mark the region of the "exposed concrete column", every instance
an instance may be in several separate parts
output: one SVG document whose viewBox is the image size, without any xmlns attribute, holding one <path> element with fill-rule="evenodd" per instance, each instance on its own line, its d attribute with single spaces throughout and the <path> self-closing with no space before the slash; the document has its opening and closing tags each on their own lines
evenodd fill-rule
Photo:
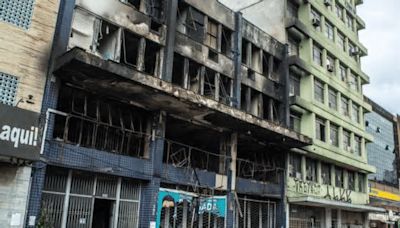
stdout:
<svg viewBox="0 0 400 228">
<path fill-rule="evenodd" d="M 290 84 L 290 77 L 288 60 L 289 56 L 289 47 L 286 43 L 284 50 L 284 58 L 282 63 L 281 72 L 282 77 L 285 84 L 283 106 L 283 113 L 281 121 L 284 125 L 284 126 L 289 127 L 290 125 L 290 106 L 289 102 Z"/>
<path fill-rule="evenodd" d="M 176 24 L 177 16 L 178 0 L 169 0 L 165 2 L 167 2 L 166 17 L 166 25 L 167 29 L 166 40 L 166 45 L 164 49 L 164 57 L 163 62 L 162 73 L 161 78 L 166 81 L 171 82 L 172 80 L 172 75 L 174 56 L 174 52 L 176 32 Z"/>
<path fill-rule="evenodd" d="M 335 167 L 332 163 L 330 166 L 331 185 L 334 186 L 335 186 Z"/>
<path fill-rule="evenodd" d="M 305 181 L 306 179 L 306 157 L 303 155 L 301 158 L 301 166 L 302 180 Z"/>
<path fill-rule="evenodd" d="M 341 228 L 342 226 L 342 213 L 341 209 L 337 209 L 337 228 Z"/>
<path fill-rule="evenodd" d="M 237 156 L 238 150 L 237 152 L 238 134 L 236 133 L 232 133 L 230 139 L 230 151 L 228 151 L 230 159 L 230 165 L 228 162 L 226 173 L 227 171 L 228 181 L 228 191 L 227 198 L 228 210 L 226 214 L 226 220 L 227 222 L 226 227 L 233 227 L 234 220 L 234 216 L 236 209 L 236 189 L 237 167 Z"/>
<path fill-rule="evenodd" d="M 242 52 L 241 54 L 242 44 L 242 14 L 240 13 L 235 13 L 235 29 L 233 41 L 234 43 L 233 48 L 234 46 L 234 68 L 233 99 L 233 107 L 240 109 L 241 105 L 241 82 L 242 76 L 241 69 L 242 63 L 241 65 L 241 60 Z"/>
<path fill-rule="evenodd" d="M 331 208 L 325 208 L 325 228 L 330 228 L 332 224 L 332 212 Z"/>
<path fill-rule="evenodd" d="M 321 161 L 318 161 L 317 164 L 317 183 L 322 184 L 322 165 Z"/>
<path fill-rule="evenodd" d="M 138 49 L 137 64 L 137 69 L 140 71 L 144 71 L 145 67 L 145 62 L 144 64 L 145 58 L 146 40 L 143 36 L 140 40 Z"/>
</svg>

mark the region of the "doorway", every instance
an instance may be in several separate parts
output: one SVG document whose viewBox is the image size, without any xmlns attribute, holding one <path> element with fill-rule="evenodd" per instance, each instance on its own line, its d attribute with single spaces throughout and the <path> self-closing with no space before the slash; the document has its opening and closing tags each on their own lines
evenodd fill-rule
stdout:
<svg viewBox="0 0 400 228">
<path fill-rule="evenodd" d="M 97 228 L 111 228 L 112 226 L 112 218 L 114 206 L 115 201 L 111 200 L 103 199 L 98 199 L 96 198 L 94 203 L 92 227 Z"/>
</svg>

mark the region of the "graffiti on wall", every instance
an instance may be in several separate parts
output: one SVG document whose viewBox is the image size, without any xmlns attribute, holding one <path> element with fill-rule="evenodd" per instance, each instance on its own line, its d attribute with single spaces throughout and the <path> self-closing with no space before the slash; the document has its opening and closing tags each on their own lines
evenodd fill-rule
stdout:
<svg viewBox="0 0 400 228">
<path fill-rule="evenodd" d="M 347 189 L 338 188 L 332 187 L 330 191 L 330 189 L 329 186 L 325 186 L 327 187 L 327 192 L 325 196 L 323 197 L 326 199 L 338 201 L 350 203 L 352 203 L 351 195 L 352 191 Z"/>
<path fill-rule="evenodd" d="M 320 195 L 321 193 L 321 185 L 317 183 L 313 182 L 304 181 L 299 179 L 294 179 L 296 192 L 311 195 Z"/>
</svg>

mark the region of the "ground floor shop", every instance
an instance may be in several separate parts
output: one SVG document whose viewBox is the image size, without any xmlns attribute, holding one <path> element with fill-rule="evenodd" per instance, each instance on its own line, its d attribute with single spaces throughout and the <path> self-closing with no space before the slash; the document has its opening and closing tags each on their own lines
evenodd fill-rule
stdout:
<svg viewBox="0 0 400 228">
<path fill-rule="evenodd" d="M 289 218 L 288 220 L 289 224 L 288 228 L 364 228 L 369 227 L 368 216 L 368 212 L 358 211 L 351 211 L 351 209 L 339 208 L 329 208 L 321 205 L 319 206 L 306 206 L 293 204 L 289 204 Z"/>
</svg>

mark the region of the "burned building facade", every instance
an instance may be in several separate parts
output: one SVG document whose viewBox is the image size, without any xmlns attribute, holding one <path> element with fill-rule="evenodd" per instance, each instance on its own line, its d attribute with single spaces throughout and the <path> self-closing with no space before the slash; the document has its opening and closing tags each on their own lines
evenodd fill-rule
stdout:
<svg viewBox="0 0 400 228">
<path fill-rule="evenodd" d="M 289 74 L 287 64 L 287 47 L 215 0 L 127 0 L 123 1 L 115 0 L 63 0 L 61 4 L 54 49 L 42 112 L 46 117 L 42 162 L 35 164 L 27 221 L 35 225 L 55 227 L 277 227 L 285 225 L 285 174 L 287 150 L 311 144 L 310 139 L 289 129 Z"/>
</svg>

